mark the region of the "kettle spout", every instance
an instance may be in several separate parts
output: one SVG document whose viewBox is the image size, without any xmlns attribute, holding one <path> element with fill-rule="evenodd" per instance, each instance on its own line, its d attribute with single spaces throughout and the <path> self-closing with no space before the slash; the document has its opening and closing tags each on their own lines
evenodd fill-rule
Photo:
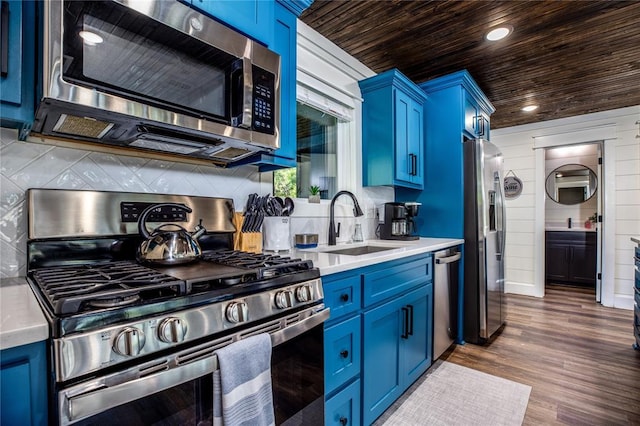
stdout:
<svg viewBox="0 0 640 426">
<path fill-rule="evenodd" d="M 205 232 L 206 234 L 206 229 L 202 224 L 202 219 L 200 219 L 198 225 L 196 225 L 194 232 L 191 233 L 191 237 L 195 240 L 199 239 Z"/>
</svg>

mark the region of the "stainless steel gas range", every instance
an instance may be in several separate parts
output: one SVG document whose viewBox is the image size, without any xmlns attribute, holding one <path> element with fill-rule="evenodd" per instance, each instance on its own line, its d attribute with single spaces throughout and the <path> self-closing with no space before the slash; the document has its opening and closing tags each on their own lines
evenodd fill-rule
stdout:
<svg viewBox="0 0 640 426">
<path fill-rule="evenodd" d="M 28 279 L 51 326 L 50 353 L 52 405 L 50 409 L 52 423 L 65 424 L 212 424 L 212 374 L 218 368 L 216 350 L 246 337 L 269 332 L 272 342 L 272 380 L 276 422 L 290 424 L 323 424 L 323 341 L 322 324 L 327 318 L 319 272 L 310 261 L 278 256 L 233 251 L 233 201 L 228 199 L 155 194 L 62 190 L 32 189 L 28 191 Z M 142 262 L 137 260 L 142 239 L 138 231 L 139 216 L 146 210 L 149 225 L 174 224 L 186 229 L 205 228 L 207 233 L 199 237 L 200 254 L 193 262 L 172 264 Z M 181 209 L 155 206 L 169 203 Z"/>
</svg>

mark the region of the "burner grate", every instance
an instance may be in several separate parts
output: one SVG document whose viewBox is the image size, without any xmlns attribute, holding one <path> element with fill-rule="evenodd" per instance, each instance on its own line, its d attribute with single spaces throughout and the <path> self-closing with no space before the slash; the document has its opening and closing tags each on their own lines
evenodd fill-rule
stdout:
<svg viewBox="0 0 640 426">
<path fill-rule="evenodd" d="M 258 271 L 258 279 L 288 274 L 305 271 L 313 269 L 313 264 L 311 260 L 293 259 L 288 257 L 268 254 L 258 254 L 232 250 L 221 250 L 203 254 L 203 260 L 231 266 L 255 269 Z"/>
<path fill-rule="evenodd" d="M 79 312 L 87 308 L 107 308 L 131 305 L 146 299 L 158 298 L 185 294 L 187 290 L 186 282 L 131 261 L 117 261 L 107 263 L 39 269 L 32 271 L 32 277 L 44 294 L 56 314 L 70 314 Z"/>
</svg>

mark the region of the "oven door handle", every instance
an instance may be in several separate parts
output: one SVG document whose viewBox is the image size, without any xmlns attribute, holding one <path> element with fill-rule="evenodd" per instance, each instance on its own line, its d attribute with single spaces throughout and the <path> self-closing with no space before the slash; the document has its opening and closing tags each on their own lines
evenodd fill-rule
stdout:
<svg viewBox="0 0 640 426">
<path fill-rule="evenodd" d="M 59 400 L 62 425 L 67 425 L 115 407 L 198 378 L 210 374 L 219 368 L 217 356 L 214 351 L 210 356 L 182 365 L 175 366 L 150 375 L 110 386 L 103 380 L 97 380 L 88 385 L 83 385 L 80 391 L 75 392 L 71 389 L 62 392 Z M 329 317 L 330 309 L 326 308 L 311 316 L 283 329 L 270 334 L 272 345 L 274 347 L 298 336 L 318 325 L 322 324 Z"/>
</svg>

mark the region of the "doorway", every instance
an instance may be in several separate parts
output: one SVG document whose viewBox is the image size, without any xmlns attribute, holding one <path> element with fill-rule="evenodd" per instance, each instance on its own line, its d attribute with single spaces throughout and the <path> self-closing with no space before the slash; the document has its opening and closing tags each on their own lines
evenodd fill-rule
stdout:
<svg viewBox="0 0 640 426">
<path fill-rule="evenodd" d="M 596 301 L 601 302 L 602 220 L 602 206 L 604 185 L 602 169 L 603 147 L 601 142 L 588 143 L 545 148 L 545 285 L 566 285 L 592 290 Z"/>
</svg>

